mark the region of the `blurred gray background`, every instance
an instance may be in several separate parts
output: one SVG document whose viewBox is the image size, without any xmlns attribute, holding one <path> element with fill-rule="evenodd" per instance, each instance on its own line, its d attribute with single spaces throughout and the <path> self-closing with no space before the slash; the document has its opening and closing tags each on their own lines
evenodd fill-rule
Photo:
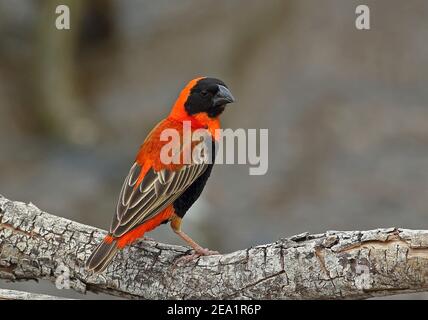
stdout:
<svg viewBox="0 0 428 320">
<path fill-rule="evenodd" d="M 219 77 L 227 83 L 238 101 L 224 113 L 222 123 L 225 128 L 269 128 L 269 172 L 263 176 L 249 176 L 246 165 L 217 165 L 201 198 L 186 216 L 183 229 L 205 246 L 225 253 L 307 231 L 316 233 L 328 230 L 353 230 L 392 226 L 421 229 L 428 229 L 428 36 L 428 2 L 424 0 L 391 0 L 363 1 L 371 8 L 371 31 L 358 31 L 355 27 L 355 9 L 362 1 L 345 0 L 251 0 L 183 0 L 179 1 L 105 0 L 0 0 L 0 193 L 11 199 L 32 202 L 45 211 L 104 229 L 108 228 L 122 182 L 140 145 L 151 128 L 168 113 L 178 93 L 188 80 L 201 75 Z M 77 297 L 71 292 L 60 292 L 46 282 L 10 284 L 0 281 L 0 286 Z M 55 30 L 55 6 L 69 3 L 71 11 L 71 31 Z M 162 242 L 183 244 L 166 225 L 148 235 Z"/>
</svg>

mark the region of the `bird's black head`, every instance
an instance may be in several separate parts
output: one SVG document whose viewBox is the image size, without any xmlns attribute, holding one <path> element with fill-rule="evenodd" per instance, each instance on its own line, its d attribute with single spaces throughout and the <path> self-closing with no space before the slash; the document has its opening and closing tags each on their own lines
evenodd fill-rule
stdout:
<svg viewBox="0 0 428 320">
<path fill-rule="evenodd" d="M 190 115 L 192 115 L 203 112 L 207 113 L 209 117 L 214 118 L 220 115 L 224 111 L 226 104 L 234 102 L 235 100 L 231 93 L 223 81 L 213 78 L 201 78 L 191 89 L 184 105 L 186 112 Z"/>
</svg>

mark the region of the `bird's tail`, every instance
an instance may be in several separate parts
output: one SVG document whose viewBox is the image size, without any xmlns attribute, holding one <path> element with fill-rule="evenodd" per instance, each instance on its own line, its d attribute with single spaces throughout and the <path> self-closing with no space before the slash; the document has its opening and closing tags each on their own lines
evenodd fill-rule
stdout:
<svg viewBox="0 0 428 320">
<path fill-rule="evenodd" d="M 112 237 L 108 235 L 96 248 L 92 253 L 88 259 L 85 266 L 89 270 L 97 273 L 101 272 L 107 268 L 116 254 L 118 250 L 117 241 L 112 238 Z"/>
</svg>

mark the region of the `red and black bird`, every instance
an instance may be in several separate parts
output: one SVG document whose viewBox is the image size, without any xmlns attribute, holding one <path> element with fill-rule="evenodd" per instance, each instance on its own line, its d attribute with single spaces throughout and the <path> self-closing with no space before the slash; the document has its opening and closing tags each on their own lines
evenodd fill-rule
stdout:
<svg viewBox="0 0 428 320">
<path fill-rule="evenodd" d="M 205 129 L 212 139 L 213 146 L 219 138 L 218 131 L 220 127 L 219 117 L 227 104 L 234 102 L 234 98 L 225 83 L 215 78 L 201 77 L 190 81 L 180 93 L 168 117 L 160 122 L 149 134 L 143 143 L 127 176 L 122 187 L 114 216 L 108 234 L 89 257 L 86 263 L 87 268 L 96 272 L 101 272 L 108 266 L 118 250 L 143 237 L 145 233 L 152 230 L 161 224 L 170 222 L 172 230 L 195 250 L 196 255 L 209 255 L 218 253 L 201 247 L 186 234 L 181 229 L 182 218 L 200 195 L 210 175 L 215 160 L 215 152 L 211 153 L 211 161 L 206 162 L 182 161 L 165 164 L 161 157 L 161 149 L 169 142 L 161 138 L 162 132 L 167 129 L 174 129 L 183 137 L 183 122 L 190 123 L 190 130 Z M 184 152 L 186 146 L 180 146 L 179 152 Z M 191 141 L 190 148 L 194 148 L 196 144 Z"/>
</svg>

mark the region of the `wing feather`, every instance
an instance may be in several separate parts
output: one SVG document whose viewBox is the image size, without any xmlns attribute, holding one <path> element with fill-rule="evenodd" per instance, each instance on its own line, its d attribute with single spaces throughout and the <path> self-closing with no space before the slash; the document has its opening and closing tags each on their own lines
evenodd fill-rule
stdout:
<svg viewBox="0 0 428 320">
<path fill-rule="evenodd" d="M 136 226 L 146 221 L 154 216 L 176 200 L 209 166 L 205 163 L 185 165 L 177 171 L 173 171 L 165 169 L 155 172 L 152 168 L 147 172 L 140 184 L 136 187 L 141 170 L 141 166 L 134 162 L 122 187 L 115 215 L 110 228 L 110 233 L 114 236 L 118 238 Z"/>
</svg>

